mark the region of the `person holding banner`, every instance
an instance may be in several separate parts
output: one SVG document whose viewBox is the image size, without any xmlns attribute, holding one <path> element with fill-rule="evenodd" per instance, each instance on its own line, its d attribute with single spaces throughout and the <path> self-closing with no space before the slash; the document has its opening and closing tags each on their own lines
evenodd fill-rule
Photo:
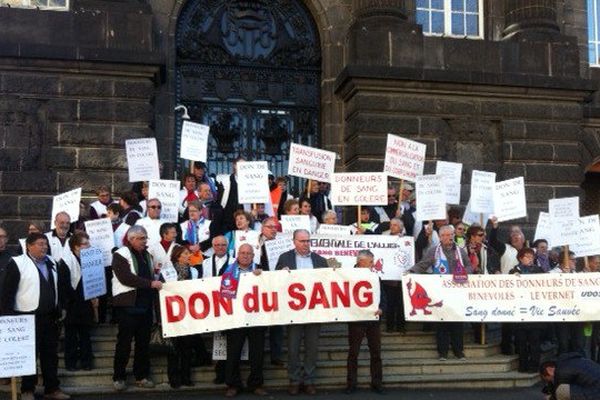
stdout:
<svg viewBox="0 0 600 400">
<path fill-rule="evenodd" d="M 61 285 L 54 260 L 48 256 L 48 239 L 43 233 L 32 233 L 26 237 L 26 254 L 13 258 L 6 268 L 3 285 L 0 289 L 0 315 L 35 314 L 36 353 L 38 354 L 43 379 L 45 398 L 57 400 L 69 399 L 71 397 L 60 390 L 60 383 L 57 376 L 58 358 L 58 344 L 59 334 L 58 321 L 60 316 L 59 307 L 59 289 Z M 22 377 L 21 386 L 21 400 L 33 400 L 37 379 L 36 375 Z"/>
<path fill-rule="evenodd" d="M 48 255 L 52 256 L 57 263 L 62 259 L 64 253 L 69 251 L 68 245 L 69 237 L 71 236 L 70 227 L 71 220 L 69 214 L 66 212 L 62 211 L 56 214 L 54 221 L 55 228 L 49 232 L 45 233 L 46 236 L 49 243 L 49 250 Z"/>
<path fill-rule="evenodd" d="M 90 248 L 89 236 L 84 231 L 76 231 L 70 239 L 69 244 L 71 252 L 66 254 L 58 265 L 58 271 L 59 281 L 62 286 L 62 307 L 67 312 L 64 320 L 65 332 L 65 368 L 69 371 L 77 371 L 77 361 L 81 361 L 81 369 L 88 371 L 92 369 L 93 356 L 90 335 L 90 331 L 94 324 L 94 308 L 98 307 L 98 299 L 85 300 L 81 267 L 81 249 Z"/>
</svg>

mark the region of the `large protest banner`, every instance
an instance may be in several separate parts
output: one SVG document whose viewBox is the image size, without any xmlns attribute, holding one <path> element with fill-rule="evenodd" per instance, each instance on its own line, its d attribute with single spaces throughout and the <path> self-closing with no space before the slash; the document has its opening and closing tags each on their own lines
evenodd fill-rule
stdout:
<svg viewBox="0 0 600 400">
<path fill-rule="evenodd" d="M 288 175 L 325 182 L 331 182 L 335 167 L 336 153 L 329 151 L 323 150 L 301 145 L 293 142 L 290 147 L 290 152 L 288 168 Z"/>
<path fill-rule="evenodd" d="M 479 213 L 490 214 L 494 212 L 494 194 L 496 174 L 491 172 L 473 170 L 472 173 L 471 183 L 470 210 L 475 213 Z"/>
<path fill-rule="evenodd" d="M 494 214 L 498 221 L 501 222 L 526 217 L 527 213 L 526 198 L 524 180 L 523 176 L 516 178 L 495 183 L 494 196 Z"/>
<path fill-rule="evenodd" d="M 392 134 L 388 134 L 386 148 L 384 164 L 384 173 L 393 177 L 414 182 L 416 179 L 417 175 L 422 175 L 424 169 L 426 149 L 426 145 L 407 139 Z"/>
<path fill-rule="evenodd" d="M 126 140 L 126 149 L 129 177 L 129 182 L 135 182 L 155 180 L 159 180 L 160 176 L 156 138 L 141 138 L 139 139 L 132 139 Z"/>
<path fill-rule="evenodd" d="M 446 203 L 451 204 L 460 204 L 461 190 L 462 164 L 458 163 L 442 161 L 436 161 L 436 175 L 442 175 L 444 178 L 445 191 L 446 199 Z"/>
<path fill-rule="evenodd" d="M 115 238 L 111 222 L 109 218 L 102 218 L 97 220 L 85 221 L 84 223 L 85 229 L 89 236 L 90 245 L 102 251 L 103 261 L 105 266 L 111 265 L 112 261 L 112 250 L 115 246 Z"/>
<path fill-rule="evenodd" d="M 207 162 L 207 150 L 210 127 L 208 126 L 185 120 L 183 124 L 181 132 L 180 155 L 180 158 L 195 161 Z"/>
<path fill-rule="evenodd" d="M 445 219 L 446 217 L 446 200 L 444 178 L 442 175 L 419 175 L 416 179 L 416 198 L 418 205 L 416 212 L 416 219 L 419 221 L 427 221 Z"/>
<path fill-rule="evenodd" d="M 238 162 L 237 167 L 238 199 L 239 204 L 268 203 L 271 201 L 268 181 L 269 170 L 267 161 L 261 161 L 249 162 Z"/>
<path fill-rule="evenodd" d="M 383 173 L 335 173 L 331 185 L 330 198 L 333 204 L 340 206 L 373 205 L 387 205 L 388 201 L 387 196 L 387 176 Z"/>
<path fill-rule="evenodd" d="M 403 276 L 404 311 L 407 320 L 414 321 L 515 322 L 559 322 L 592 321 L 600 320 L 597 305 L 600 298 L 600 272 L 587 274 L 548 274 L 516 275 L 469 275 L 468 283 L 460 284 L 454 282 L 452 275 L 420 275 L 412 274 Z"/>
<path fill-rule="evenodd" d="M 380 296 L 379 277 L 367 269 L 326 269 L 287 271 L 274 271 L 264 272 L 259 276 L 249 273 L 241 275 L 235 299 L 223 298 L 220 293 L 221 278 L 217 277 L 191 281 L 181 281 L 164 284 L 160 294 L 160 302 L 163 333 L 166 337 L 212 332 L 243 327 L 353 321 L 368 320 L 377 320 L 376 312 L 379 306 Z"/>
<path fill-rule="evenodd" d="M 54 229 L 55 227 L 54 221 L 56 216 L 59 212 L 66 212 L 70 217 L 71 222 L 75 222 L 79 219 L 80 209 L 80 205 L 82 189 L 78 188 L 55 196 L 54 195 L 53 199 L 51 215 L 51 228 Z"/>
<path fill-rule="evenodd" d="M 87 300 L 105 295 L 107 291 L 102 250 L 92 247 L 81 250 L 81 277 L 83 285 L 83 289 L 84 299 Z"/>
<path fill-rule="evenodd" d="M 0 350 L 0 378 L 5 378 L 34 375 L 36 373 L 35 328 L 35 315 L 17 315 L 15 316 L 6 316 L 0 317 Z"/>
<path fill-rule="evenodd" d="M 180 182 L 175 180 L 153 180 L 149 182 L 149 186 L 148 199 L 157 198 L 161 203 L 161 210 L 160 219 L 166 222 L 177 222 L 179 217 L 180 187 Z"/>
</svg>

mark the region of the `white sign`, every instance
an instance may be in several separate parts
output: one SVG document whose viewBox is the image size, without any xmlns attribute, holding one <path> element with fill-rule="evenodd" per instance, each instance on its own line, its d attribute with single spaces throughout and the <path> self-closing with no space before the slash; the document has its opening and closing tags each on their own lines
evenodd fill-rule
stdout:
<svg viewBox="0 0 600 400">
<path fill-rule="evenodd" d="M 544 212 L 540 212 L 538 219 L 534 238 L 534 242 L 539 239 L 544 239 L 548 242 L 550 248 L 551 246 L 550 241 L 552 234 L 552 226 L 550 217 L 549 213 Z"/>
<path fill-rule="evenodd" d="M 171 262 L 168 262 L 161 266 L 160 272 L 165 282 L 172 282 L 177 281 L 178 277 L 177 271 L 175 269 Z"/>
<path fill-rule="evenodd" d="M 471 198 L 470 196 L 471 212 L 478 213 L 490 214 L 494 212 L 494 193 L 496 174 L 491 172 L 472 170 L 471 187 Z"/>
<path fill-rule="evenodd" d="M 522 177 L 511 179 L 495 183 L 494 198 L 494 214 L 498 221 L 500 222 L 527 217 L 527 211 L 524 178 Z"/>
<path fill-rule="evenodd" d="M 417 176 L 423 174 L 425 161 L 426 149 L 426 145 L 388 133 L 384 165 L 384 173 L 395 178 L 402 179 L 414 182 Z"/>
<path fill-rule="evenodd" d="M 351 234 L 352 230 L 352 226 L 325 224 L 320 224 L 317 233 L 321 235 L 328 235 L 332 236 L 343 235 L 347 235 Z"/>
<path fill-rule="evenodd" d="M 330 198 L 332 202 L 338 206 L 375 205 L 388 205 L 387 192 L 387 176 L 383 173 L 335 173 L 332 178 Z"/>
<path fill-rule="evenodd" d="M 331 182 L 335 167 L 336 153 L 328 151 L 292 143 L 290 149 L 290 156 L 288 168 L 288 175 L 296 176 L 302 178 L 325 182 Z"/>
<path fill-rule="evenodd" d="M 571 197 L 569 198 L 549 199 L 549 211 L 552 228 L 552 236 L 551 240 L 552 246 L 574 245 L 578 240 L 579 230 L 579 197 Z"/>
<path fill-rule="evenodd" d="M 112 250 L 115 246 L 115 240 L 111 222 L 109 218 L 104 218 L 100 219 L 87 221 L 84 223 L 86 232 L 89 236 L 90 246 L 99 249 L 102 251 L 104 266 L 110 266 L 112 263 Z"/>
<path fill-rule="evenodd" d="M 160 219 L 165 222 L 170 222 L 175 223 L 178 221 L 179 213 L 178 215 L 180 196 L 180 182 L 173 180 L 151 180 L 149 183 L 148 199 L 158 199 L 161 203 L 161 207 Z"/>
<path fill-rule="evenodd" d="M 80 255 L 81 261 L 81 271 L 84 299 L 87 300 L 101 296 L 107 293 L 103 257 L 102 250 L 91 247 L 86 249 L 81 249 Z"/>
<path fill-rule="evenodd" d="M 424 221 L 441 220 L 446 219 L 447 215 L 446 208 L 446 202 L 444 178 L 442 175 L 421 175 L 416 177 L 416 198 L 417 202 L 416 219 L 420 221 Z"/>
<path fill-rule="evenodd" d="M 442 161 L 436 161 L 436 175 L 442 175 L 444 178 L 445 191 L 446 199 L 446 203 L 451 204 L 460 204 L 461 190 L 462 164 L 458 163 Z"/>
<path fill-rule="evenodd" d="M 468 201 L 464 214 L 461 221 L 468 225 L 479 224 L 485 227 L 490 217 L 490 214 L 474 213 L 471 209 L 471 200 Z"/>
<path fill-rule="evenodd" d="M 129 182 L 135 182 L 155 180 L 159 180 L 160 176 L 156 138 L 142 138 L 140 139 L 134 139 L 126 140 L 126 149 L 129 177 Z"/>
<path fill-rule="evenodd" d="M 572 197 L 568 198 L 550 199 L 549 202 L 549 213 L 551 219 L 570 219 L 579 218 L 579 197 Z"/>
<path fill-rule="evenodd" d="M 205 125 L 200 124 L 185 120 L 182 127 L 181 134 L 180 158 L 195 161 L 207 162 L 207 147 L 210 127 Z"/>
<path fill-rule="evenodd" d="M 36 374 L 35 323 L 35 315 L 17 315 L 15 316 L 4 316 L 0 317 L 0 350 L 0 378 L 7 378 L 34 375 Z"/>
<path fill-rule="evenodd" d="M 593 215 L 589 216 L 578 218 L 579 224 L 579 231 L 578 240 L 571 244 L 570 249 L 575 253 L 576 257 L 580 257 L 600 255 L 600 220 L 598 215 Z"/>
<path fill-rule="evenodd" d="M 292 240 L 291 235 L 278 235 L 275 239 L 266 241 L 264 243 L 267 254 L 268 261 L 269 265 L 269 270 L 274 271 L 278 262 L 280 255 L 290 250 L 295 249 Z"/>
<path fill-rule="evenodd" d="M 222 332 L 213 332 L 213 347 L 212 360 L 227 360 L 227 339 L 226 335 Z M 247 337 L 242 348 L 242 351 L 240 359 L 243 360 L 249 360 L 249 352 L 248 341 Z"/>
<path fill-rule="evenodd" d="M 311 232 L 310 218 L 308 215 L 282 215 L 280 220 L 282 228 L 282 233 L 292 233 L 296 230 L 301 229 L 308 230 L 306 231 Z"/>
<path fill-rule="evenodd" d="M 51 221 L 51 228 L 54 229 L 55 227 L 54 221 L 56 216 L 59 212 L 65 212 L 69 214 L 70 218 L 70 222 L 74 222 L 79 219 L 82 188 L 78 188 L 55 196 L 53 198 Z"/>
<path fill-rule="evenodd" d="M 238 162 L 237 164 L 238 203 L 243 204 L 268 203 L 271 201 L 268 180 L 269 170 L 267 161 L 256 161 L 254 162 Z"/>
</svg>

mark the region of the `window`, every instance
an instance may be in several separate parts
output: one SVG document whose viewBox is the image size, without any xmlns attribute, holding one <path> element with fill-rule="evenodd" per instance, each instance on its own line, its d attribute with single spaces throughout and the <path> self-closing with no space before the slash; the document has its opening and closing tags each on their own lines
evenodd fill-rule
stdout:
<svg viewBox="0 0 600 400">
<path fill-rule="evenodd" d="M 422 25 L 424 34 L 428 35 L 445 36 L 472 38 L 483 38 L 482 28 L 483 24 L 482 0 L 417 0 L 417 7 L 416 11 L 417 23 Z"/>
<path fill-rule="evenodd" d="M 69 9 L 69 0 L 0 0 L 0 6 L 7 6 L 19 8 L 35 8 L 53 10 L 65 10 L 65 11 Z"/>
<path fill-rule="evenodd" d="M 600 35 L 599 31 L 600 15 L 600 0 L 587 0 L 588 32 L 589 56 L 589 62 L 591 66 L 600 67 Z"/>
</svg>

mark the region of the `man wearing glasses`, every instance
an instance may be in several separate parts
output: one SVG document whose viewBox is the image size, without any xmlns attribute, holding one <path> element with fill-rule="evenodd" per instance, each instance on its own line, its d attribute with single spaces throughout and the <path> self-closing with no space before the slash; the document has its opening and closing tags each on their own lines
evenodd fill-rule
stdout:
<svg viewBox="0 0 600 400">
<path fill-rule="evenodd" d="M 316 395 L 316 390 L 314 384 L 318 351 L 318 344 L 320 328 L 320 324 L 296 324 L 288 326 L 288 373 L 290 384 L 288 391 L 290 395 L 297 395 L 303 383 L 305 393 L 309 395 Z M 293 232 L 293 239 L 294 249 L 280 255 L 276 268 L 278 270 L 303 270 L 328 267 L 326 259 L 310 251 L 310 233 L 306 230 L 300 229 Z M 304 338 L 305 357 L 303 368 L 300 362 L 299 352 L 302 338 Z"/>
<path fill-rule="evenodd" d="M 148 246 L 151 246 L 160 242 L 161 238 L 160 231 L 160 226 L 167 221 L 161 220 L 161 215 L 162 207 L 161 202 L 156 197 L 147 201 L 147 216 L 138 220 L 135 224 L 136 225 L 144 227 L 146 229 L 148 236 Z"/>
</svg>

